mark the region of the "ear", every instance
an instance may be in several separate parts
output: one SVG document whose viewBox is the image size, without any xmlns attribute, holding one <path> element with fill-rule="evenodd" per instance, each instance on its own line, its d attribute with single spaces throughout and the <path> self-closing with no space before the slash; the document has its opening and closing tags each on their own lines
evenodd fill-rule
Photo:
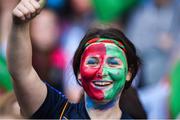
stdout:
<svg viewBox="0 0 180 120">
<path fill-rule="evenodd" d="M 78 83 L 82 86 L 81 78 L 82 78 L 80 73 L 78 73 Z"/>
<path fill-rule="evenodd" d="M 130 81 L 130 80 L 132 76 L 132 74 L 129 70 L 126 76 L 126 80 L 127 82 Z"/>
</svg>

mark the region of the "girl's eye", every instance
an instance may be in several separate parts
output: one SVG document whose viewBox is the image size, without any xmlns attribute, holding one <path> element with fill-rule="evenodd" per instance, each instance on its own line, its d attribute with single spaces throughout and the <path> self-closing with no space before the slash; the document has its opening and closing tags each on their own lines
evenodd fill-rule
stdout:
<svg viewBox="0 0 180 120">
<path fill-rule="evenodd" d="M 99 64 L 99 62 L 98 58 L 94 57 L 89 57 L 86 62 L 86 65 L 93 66 L 95 66 Z"/>
<path fill-rule="evenodd" d="M 111 57 L 107 59 L 107 64 L 111 67 L 117 67 L 121 65 L 121 60 L 117 58 L 113 57 Z"/>
</svg>

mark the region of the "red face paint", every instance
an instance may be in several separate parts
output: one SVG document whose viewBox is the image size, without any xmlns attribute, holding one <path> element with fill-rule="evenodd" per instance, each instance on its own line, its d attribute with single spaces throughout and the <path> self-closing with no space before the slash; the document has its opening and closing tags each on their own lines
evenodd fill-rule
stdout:
<svg viewBox="0 0 180 120">
<path fill-rule="evenodd" d="M 82 85 L 84 89 L 90 98 L 98 100 L 103 100 L 104 98 L 104 94 L 102 90 L 98 89 L 94 86 L 93 81 L 103 80 L 102 79 L 102 73 L 103 69 L 101 65 L 103 64 L 103 60 L 106 53 L 106 49 L 105 44 L 101 43 L 96 43 L 98 44 L 93 44 L 87 47 L 84 52 L 82 56 L 81 61 L 80 69 L 81 79 Z M 91 67 L 87 66 L 87 62 L 91 61 L 87 58 L 89 57 L 93 57 L 98 58 L 96 62 L 98 62 L 98 65 Z"/>
</svg>

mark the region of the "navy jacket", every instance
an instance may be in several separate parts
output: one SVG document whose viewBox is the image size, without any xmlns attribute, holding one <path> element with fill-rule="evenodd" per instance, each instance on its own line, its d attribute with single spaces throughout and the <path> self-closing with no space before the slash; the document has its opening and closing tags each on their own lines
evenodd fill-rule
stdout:
<svg viewBox="0 0 180 120">
<path fill-rule="evenodd" d="M 85 105 L 83 101 L 80 101 L 82 102 L 75 104 L 71 104 L 73 103 L 68 102 L 68 100 L 62 93 L 58 91 L 54 88 L 47 84 L 46 83 L 48 90 L 47 96 L 45 100 L 41 106 L 31 117 L 33 119 L 90 119 L 90 118 L 85 108 Z M 123 111 L 121 119 L 132 119 L 132 117 L 127 114 L 127 113 Z"/>
</svg>

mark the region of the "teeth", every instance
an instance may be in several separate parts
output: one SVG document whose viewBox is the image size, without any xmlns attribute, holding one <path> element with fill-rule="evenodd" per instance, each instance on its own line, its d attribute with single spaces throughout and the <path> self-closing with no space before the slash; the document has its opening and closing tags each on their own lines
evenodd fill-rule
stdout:
<svg viewBox="0 0 180 120">
<path fill-rule="evenodd" d="M 107 86 L 113 83 L 109 81 L 94 81 L 93 83 L 97 86 Z"/>
</svg>

